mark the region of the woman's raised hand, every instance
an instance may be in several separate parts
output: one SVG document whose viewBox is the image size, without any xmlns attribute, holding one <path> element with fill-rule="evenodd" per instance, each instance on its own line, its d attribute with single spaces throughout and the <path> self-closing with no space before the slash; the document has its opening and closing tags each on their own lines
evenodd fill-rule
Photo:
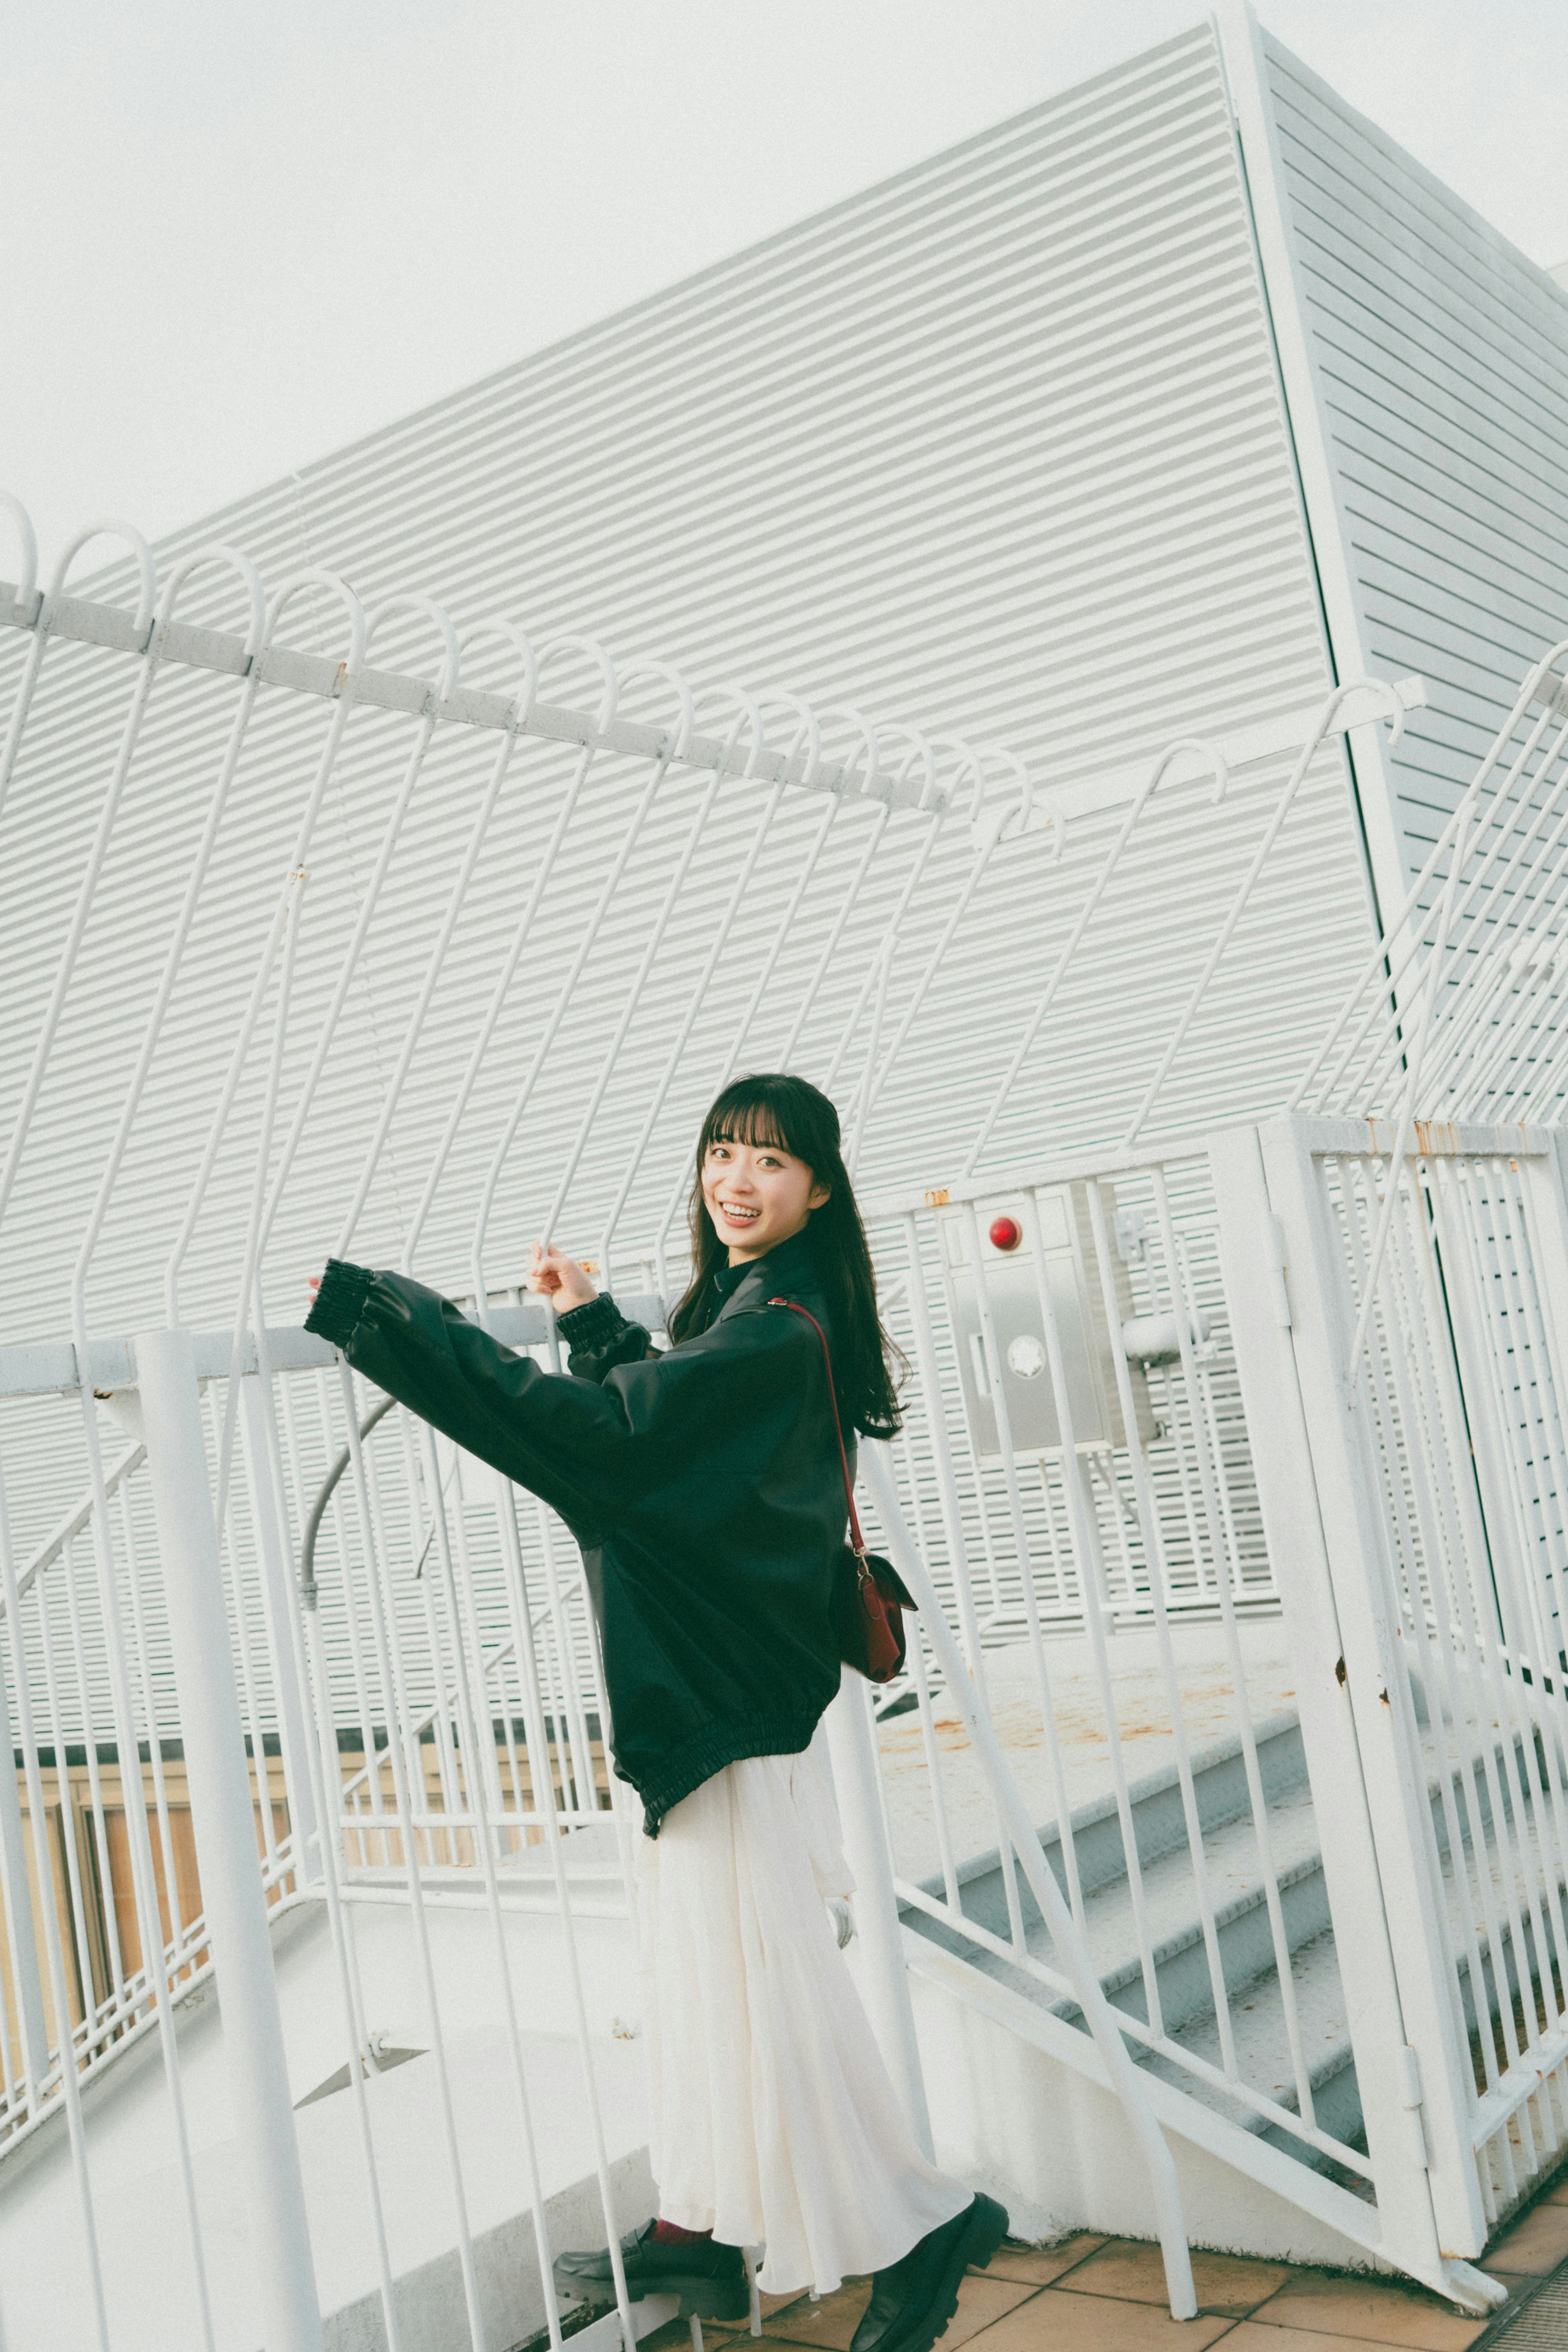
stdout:
<svg viewBox="0 0 1568 2352">
<path fill-rule="evenodd" d="M 580 1262 L 538 1239 L 531 1246 L 528 1273 L 528 1286 L 531 1291 L 549 1297 L 557 1311 L 564 1313 L 591 1301 L 598 1295 L 595 1286 Z"/>
</svg>

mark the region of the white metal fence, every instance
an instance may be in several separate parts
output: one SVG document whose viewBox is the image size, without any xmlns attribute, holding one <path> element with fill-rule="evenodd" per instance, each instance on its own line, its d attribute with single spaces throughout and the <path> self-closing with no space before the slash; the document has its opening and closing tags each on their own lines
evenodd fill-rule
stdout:
<svg viewBox="0 0 1568 2352">
<path fill-rule="evenodd" d="M 1249 1619 L 1266 1628 L 1278 1599 L 1263 1549 L 1215 1253 L 1215 1214 L 1203 1162 L 1157 1162 L 906 1210 L 903 1221 L 912 1282 L 902 1306 L 919 1372 L 900 1450 L 904 1510 L 957 1613 L 976 1679 L 1006 1708 L 1008 1753 L 1050 1825 L 1054 1861 L 1081 1927 L 1097 1891 L 1116 1890 L 1097 1931 L 1135 2043 L 1361 2180 L 1369 2168 L 1357 2148 L 1319 2128 L 1297 2001 L 1301 1923 L 1285 1916 L 1314 1844 L 1310 1806 L 1277 1822 L 1273 1781 L 1294 1725 L 1284 1660 L 1242 1637 Z M 924 1762 L 921 1801 L 910 1805 L 908 1761 L 884 1754 L 902 1900 L 1057 1995 L 1070 1994 L 1059 1958 L 1033 1939 L 1009 1847 L 997 1834 L 989 1906 L 965 1905 L 979 1800 L 972 1759 L 945 1753 L 937 1725 L 949 1706 L 917 1641 L 913 1663 Z M 1288 2057 L 1283 2086 L 1270 2045 L 1239 2052 L 1224 1934 L 1245 1883 L 1260 1906 L 1261 1970 L 1274 1975 Z M 1217 1749 L 1234 1766 L 1217 1820 L 1203 1814 Z M 1338 1993 L 1314 1950 L 1312 1996 L 1331 2008 Z M 1190 1931 L 1174 1982 L 1166 1944 L 1176 1927 Z M 1173 1999 L 1186 2030 L 1163 2014 Z"/>
<path fill-rule="evenodd" d="M 1386 1903 L 1392 1977 L 1383 2033 L 1415 2052 L 1412 2105 L 1421 2107 L 1443 2242 L 1479 2252 L 1492 2219 L 1557 2160 L 1565 2144 L 1563 1933 L 1565 1737 L 1556 1598 L 1561 1572 L 1563 1428 L 1560 1349 L 1564 1200 L 1555 1133 L 1442 1128 L 1396 1161 L 1392 1125 L 1295 1120 L 1264 1132 L 1260 1160 L 1239 1146 L 1228 1181 L 1239 1215 L 1282 1220 L 1275 1271 L 1290 1286 L 1279 1320 L 1253 1317 L 1251 1379 L 1283 1392 L 1293 1348 L 1301 1421 L 1279 1412 L 1256 1451 L 1266 1511 L 1298 1507 L 1301 1468 L 1288 1460 L 1293 1444 L 1306 1447 L 1320 1497 L 1323 1563 L 1302 1710 L 1316 1706 L 1324 1749 L 1350 1731 L 1361 1748 L 1362 1806 Z M 1372 1255 L 1393 1197 L 1385 1248 L 1375 1275 Z M 1298 1519 L 1297 1552 L 1311 1556 L 1317 1538 Z"/>
<path fill-rule="evenodd" d="M 249 600 L 249 634 L 183 626 L 183 574 L 140 611 L 19 589 L 12 625 L 28 631 L 0 782 L 26 746 L 27 714 L 56 635 L 133 682 L 19 1079 L 0 1204 L 49 1183 L 78 964 L 160 665 L 183 665 L 233 698 L 226 749 L 169 898 L 165 955 L 95 1114 L 69 1335 L 0 1350 L 6 1479 L 1 1642 L 18 1772 L 0 1787 L 5 2145 L 64 2114 L 84 2234 L 85 2341 L 114 2337 L 114 2259 L 102 2255 L 85 2098 L 136 2036 L 157 2037 L 166 2137 L 189 2225 L 191 2342 L 225 2340 L 204 2255 L 174 2008 L 193 2000 L 212 1938 L 250 1984 L 306 1914 L 324 1923 L 335 2063 L 357 2119 L 357 2224 L 391 2345 L 405 2266 L 378 2117 L 374 1924 L 395 1910 L 433 2086 L 430 2192 L 447 2217 L 469 2340 L 497 2342 L 465 2145 L 484 2116 L 505 2116 L 520 2209 L 532 2215 L 543 2324 L 559 2340 L 519 1922 L 554 1921 L 603 2228 L 615 2239 L 617 2156 L 602 2114 L 612 2055 L 585 1978 L 579 1927 L 633 1905 L 633 1822 L 605 1763 L 607 1722 L 580 1565 L 559 1528 L 531 1500 L 379 1401 L 298 1327 L 300 1278 L 332 1243 L 433 1267 L 509 1343 L 559 1361 L 549 1310 L 507 1287 L 528 1225 L 593 1235 L 601 1273 L 654 1319 L 680 1282 L 674 1223 L 693 1108 L 757 1048 L 808 1065 L 847 1105 L 852 1150 L 867 1147 L 1009 844 L 1059 819 L 1006 757 L 856 720 L 836 730 L 785 696 L 724 698 L 716 720 L 682 680 L 560 640 L 536 656 L 508 626 L 509 692 L 459 676 L 464 643 L 422 598 L 362 614 L 324 574 L 266 598 L 241 557 L 218 553 Z M 1204 1150 L 1171 1073 L 1234 1059 L 1219 982 L 1323 742 L 1379 706 L 1397 725 L 1400 696 L 1347 688 L 1290 730 L 1293 757 L 1188 942 L 1160 1033 L 1120 1075 L 1123 1148 L 987 1169 L 1029 1058 L 1060 1050 L 1055 1024 L 1131 844 L 1157 841 L 1163 795 L 1202 776 L 1235 798 L 1223 746 L 1177 745 L 1143 780 L 1116 834 L 1062 861 L 1057 946 L 962 1148 L 866 1202 L 890 1319 L 913 1362 L 909 1419 L 895 1449 L 867 1462 L 888 1542 L 930 1574 L 910 1673 L 873 1727 L 881 1793 L 860 1807 L 915 1962 L 982 1969 L 1028 2004 L 1049 2039 L 1089 2024 L 1152 2157 L 1151 2117 L 1201 2110 L 1208 2143 L 1354 2242 L 1476 2305 L 1487 2299 L 1457 2254 L 1559 2148 L 1564 1574 L 1556 1164 L 1540 1144 L 1341 1129 Z M 313 2342 L 308 2242 L 286 2066 L 262 1998 L 238 2112 L 257 2242 L 288 2250 L 267 2322 L 277 2345 Z M 297 803 L 246 840 L 267 844 L 264 887 L 220 856 L 229 794 L 243 792 L 248 730 L 312 700 Z M 497 2057 L 476 2105 L 462 2077 L 445 1922 L 462 1917 L 482 1944 Z M 237 951 L 247 976 L 236 1026 L 180 1070 L 192 989 L 246 882 Z M 497 849 L 526 880 L 497 928 L 477 1022 L 456 1021 L 444 992 Z M 1416 1003 L 1479 896 L 1460 833 L 1412 956 Z M 329 818 L 355 788 L 350 711 L 379 712 L 400 743 L 340 855 Z M 1390 1068 L 1419 1074 L 1396 941 L 1367 990 Z M 116 1226 L 116 1201 L 137 1152 L 167 1153 L 167 1197 L 144 1232 Z M 308 592 L 342 613 L 345 659 L 285 645 L 279 622 Z M 434 635 L 439 676 L 372 670 L 373 633 Z M 1513 889 L 1545 835 L 1474 801 Z M 1284 1323 L 1304 1267 L 1315 1311 L 1351 1327 L 1312 1356 L 1307 1322 Z M 421 895 L 438 832 L 424 813 L 459 805 L 461 841 L 441 845 L 448 882 Z M 597 682 L 591 707 L 545 706 L 546 665 Z M 1339 1622 L 1358 1612 L 1406 1647 L 1362 1654 Z"/>
</svg>

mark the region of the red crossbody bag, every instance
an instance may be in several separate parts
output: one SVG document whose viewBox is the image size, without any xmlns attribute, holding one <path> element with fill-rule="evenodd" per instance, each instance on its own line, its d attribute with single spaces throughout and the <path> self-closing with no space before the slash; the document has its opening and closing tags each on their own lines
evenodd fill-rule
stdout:
<svg viewBox="0 0 1568 2352">
<path fill-rule="evenodd" d="M 825 1333 L 810 1311 L 792 1301 L 776 1297 L 767 1303 L 801 1314 L 817 1333 L 822 1352 L 845 1491 L 851 1541 L 841 1554 L 833 1595 L 834 1621 L 841 1659 L 874 1684 L 889 1683 L 904 1669 L 907 1640 L 902 1612 L 916 1606 L 891 1563 L 867 1552 L 856 1511 Z"/>
</svg>

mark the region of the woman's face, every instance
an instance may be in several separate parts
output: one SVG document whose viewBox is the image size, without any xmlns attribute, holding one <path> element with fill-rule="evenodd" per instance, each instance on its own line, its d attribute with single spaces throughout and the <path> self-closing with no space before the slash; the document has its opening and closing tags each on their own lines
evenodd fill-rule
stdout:
<svg viewBox="0 0 1568 2352">
<path fill-rule="evenodd" d="M 830 1190 L 817 1182 L 810 1167 L 778 1145 L 716 1139 L 706 1148 L 702 1174 L 702 1191 L 709 1217 L 719 1238 L 728 1245 L 730 1265 L 758 1257 L 803 1229 L 812 1211 L 826 1202 Z"/>
</svg>

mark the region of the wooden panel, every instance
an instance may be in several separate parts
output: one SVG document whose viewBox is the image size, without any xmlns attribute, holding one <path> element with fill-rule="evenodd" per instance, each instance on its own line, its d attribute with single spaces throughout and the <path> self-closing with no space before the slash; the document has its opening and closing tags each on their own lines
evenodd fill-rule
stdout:
<svg viewBox="0 0 1568 2352">
<path fill-rule="evenodd" d="M 83 2013 L 80 1977 L 74 1937 L 59 1806 L 48 1801 L 53 1790 L 53 1774 L 45 1774 L 44 1780 L 52 1900 L 63 1952 L 71 2022 L 78 2022 Z M 46 2032 L 51 2042 L 57 2039 L 57 2011 L 45 1953 L 37 1860 L 32 1822 L 24 1782 L 20 1787 L 30 1917 L 23 1926 L 23 1935 L 35 1938 L 44 2000 Z M 17 2015 L 9 1921 L 0 1935 L 0 1980 L 3 1984 L 7 2033 L 12 2037 L 10 2062 L 14 2071 L 19 2064 L 14 2021 Z"/>
</svg>

